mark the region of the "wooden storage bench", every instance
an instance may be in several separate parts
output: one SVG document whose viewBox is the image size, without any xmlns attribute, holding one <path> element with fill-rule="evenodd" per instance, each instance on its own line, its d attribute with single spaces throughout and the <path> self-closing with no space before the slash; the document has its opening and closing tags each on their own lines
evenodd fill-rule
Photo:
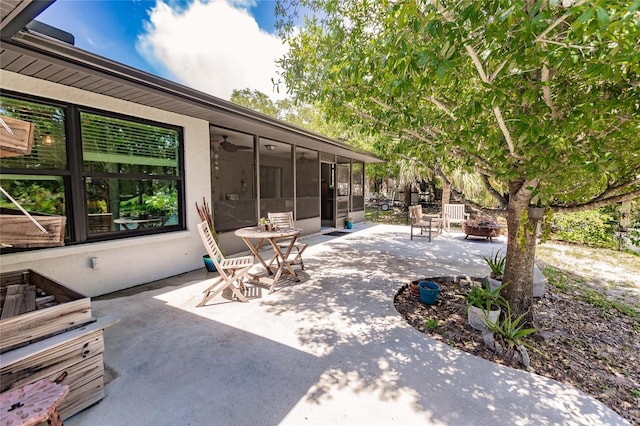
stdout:
<svg viewBox="0 0 640 426">
<path fill-rule="evenodd" d="M 0 274 L 0 306 L 2 313 L 0 324 L 0 353 L 28 344 L 39 339 L 77 327 L 92 321 L 91 304 L 90 298 L 84 296 L 51 279 L 31 270 L 21 270 Z M 53 300 L 49 301 L 43 306 L 35 310 L 25 307 L 29 303 L 37 305 L 38 296 L 53 296 Z M 7 315 L 9 309 L 15 311 Z M 31 302 L 27 301 L 35 297 Z"/>
<path fill-rule="evenodd" d="M 103 358 L 104 348 L 103 329 L 115 322 L 112 318 L 103 317 L 86 325 L 2 354 L 0 365 L 0 380 L 2 392 L 29 384 L 42 379 L 53 381 L 62 374 L 66 374 L 61 383 L 69 385 L 69 393 L 58 407 L 58 411 L 63 420 L 104 398 L 104 367 Z"/>
<path fill-rule="evenodd" d="M 64 378 L 61 383 L 69 385 L 69 393 L 58 408 L 61 418 L 65 419 L 104 398 L 104 365 L 103 358 L 104 348 L 103 329 L 116 321 L 110 318 L 92 318 L 90 299 L 32 270 L 0 273 L 0 306 L 6 315 L 9 309 L 13 315 L 0 321 L 0 393 L 44 379 L 53 381 L 64 373 Z M 47 302 L 35 310 L 24 312 L 26 305 L 34 306 L 33 291 Z"/>
</svg>

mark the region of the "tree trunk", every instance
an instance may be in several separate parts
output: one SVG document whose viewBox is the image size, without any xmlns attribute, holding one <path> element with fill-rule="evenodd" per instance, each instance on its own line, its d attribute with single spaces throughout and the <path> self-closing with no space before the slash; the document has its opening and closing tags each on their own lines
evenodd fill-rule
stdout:
<svg viewBox="0 0 640 426">
<path fill-rule="evenodd" d="M 410 184 L 406 184 L 404 185 L 403 198 L 403 211 L 408 211 L 408 207 L 411 205 L 411 195 L 412 185 Z"/>
<path fill-rule="evenodd" d="M 528 218 L 527 207 L 531 198 L 517 193 L 521 186 L 515 184 L 511 184 L 507 219 L 508 229 L 507 252 L 503 282 L 508 284 L 503 291 L 503 295 L 509 302 L 514 319 L 522 315 L 527 326 L 532 326 L 534 318 L 533 313 L 533 276 L 535 256 L 536 236 L 537 221 Z M 522 224 L 523 219 L 527 221 Z"/>
</svg>

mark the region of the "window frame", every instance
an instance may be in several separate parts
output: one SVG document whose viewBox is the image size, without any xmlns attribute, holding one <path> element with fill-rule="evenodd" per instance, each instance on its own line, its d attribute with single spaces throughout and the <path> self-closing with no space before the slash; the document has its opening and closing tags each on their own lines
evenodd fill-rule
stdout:
<svg viewBox="0 0 640 426">
<path fill-rule="evenodd" d="M 87 106 L 54 100 L 12 91 L 3 91 L 2 96 L 21 101 L 38 103 L 63 109 L 65 114 L 65 124 L 67 168 L 58 170 L 44 169 L 12 168 L 2 167 L 2 175 L 16 174 L 21 175 L 35 175 L 60 176 L 63 180 L 65 188 L 65 214 L 67 218 L 67 234 L 64 245 L 72 245 L 133 237 L 143 235 L 180 231 L 186 229 L 184 145 L 184 128 L 180 126 Z M 85 172 L 84 168 L 82 135 L 81 128 L 81 113 L 88 113 L 108 118 L 112 118 L 134 123 L 138 123 L 176 131 L 178 142 L 177 175 L 161 175 L 138 173 Z M 150 180 L 172 180 L 177 182 L 178 198 L 178 224 L 151 228 L 112 231 L 88 235 L 88 220 L 87 197 L 85 181 L 87 177 Z M 31 249 L 3 248 L 2 253 L 36 250 L 36 248 Z"/>
</svg>

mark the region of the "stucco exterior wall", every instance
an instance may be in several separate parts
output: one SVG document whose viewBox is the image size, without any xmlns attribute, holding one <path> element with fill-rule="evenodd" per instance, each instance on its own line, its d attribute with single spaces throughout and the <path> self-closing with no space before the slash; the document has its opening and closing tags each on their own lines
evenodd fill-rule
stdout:
<svg viewBox="0 0 640 426">
<path fill-rule="evenodd" d="M 209 174 L 209 122 L 152 108 L 5 71 L 0 71 L 0 81 L 2 89 L 81 105 L 180 126 L 184 128 L 185 184 L 186 222 L 188 230 L 155 235 L 37 250 L 23 253 L 4 254 L 0 256 L 0 268 L 2 272 L 26 269 L 32 269 L 55 280 L 87 296 L 97 296 L 203 267 L 202 256 L 204 251 L 195 225 L 200 221 L 194 206 L 195 201 L 201 201 L 203 196 L 209 197 L 211 193 Z M 91 258 L 98 258 L 99 268 L 91 269 Z"/>
</svg>

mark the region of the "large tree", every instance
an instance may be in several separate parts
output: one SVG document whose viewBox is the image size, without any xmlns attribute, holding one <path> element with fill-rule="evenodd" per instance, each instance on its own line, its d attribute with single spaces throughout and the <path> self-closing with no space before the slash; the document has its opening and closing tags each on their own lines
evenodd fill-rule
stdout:
<svg viewBox="0 0 640 426">
<path fill-rule="evenodd" d="M 409 156 L 435 165 L 444 175 L 459 167 L 480 174 L 488 189 L 493 190 L 507 217 L 508 233 L 505 294 L 515 312 L 533 320 L 532 303 L 533 271 L 537 222 L 528 216 L 528 207 L 539 205 L 550 211 L 574 211 L 623 201 L 640 196 L 640 1 L 491 1 L 469 0 L 452 1 L 382 0 L 279 0 L 280 32 L 291 48 L 281 60 L 281 81 L 298 100 L 321 103 L 332 118 L 370 131 L 399 135 Z M 308 18 L 296 29 L 299 11 L 307 12 Z"/>
</svg>

